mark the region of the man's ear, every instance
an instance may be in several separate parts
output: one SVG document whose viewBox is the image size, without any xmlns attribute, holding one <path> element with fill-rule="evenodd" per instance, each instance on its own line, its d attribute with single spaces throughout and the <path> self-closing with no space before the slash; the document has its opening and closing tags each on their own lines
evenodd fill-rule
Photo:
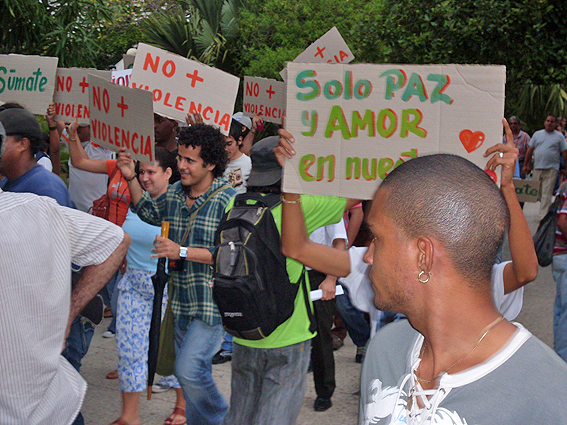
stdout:
<svg viewBox="0 0 567 425">
<path fill-rule="evenodd" d="M 433 265 L 434 249 L 434 245 L 431 239 L 426 237 L 421 237 L 417 239 L 418 256 L 417 263 L 418 270 L 423 271 L 429 273 L 432 269 Z"/>
</svg>

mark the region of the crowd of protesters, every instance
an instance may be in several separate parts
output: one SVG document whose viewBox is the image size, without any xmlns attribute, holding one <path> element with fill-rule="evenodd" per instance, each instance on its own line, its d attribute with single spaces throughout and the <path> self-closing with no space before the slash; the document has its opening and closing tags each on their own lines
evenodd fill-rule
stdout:
<svg viewBox="0 0 567 425">
<path fill-rule="evenodd" d="M 0 294 L 13 308 L 0 312 L 0 374 L 6 382 L 20 382 L 21 391 L 0 390 L 0 424 L 84 424 L 80 409 L 86 386 L 78 371 L 106 305 L 113 320 L 103 336 L 116 339 L 118 358 L 107 379 L 119 378 L 123 412 L 112 424 L 137 425 L 143 422 L 137 408 L 148 379 L 148 338 L 154 294 L 152 279 L 159 258 L 169 258 L 170 283 L 163 297 L 164 324 L 170 320 L 172 333 L 160 343 L 172 347 L 168 373 L 152 388 L 156 393 L 173 388 L 177 395 L 173 413 L 164 415 L 165 425 L 202 424 L 295 424 L 303 402 L 308 374 L 312 370 L 316 393 L 314 411 L 329 410 L 336 385 L 333 351 L 340 348 L 347 331 L 358 349 L 352 360 L 362 364 L 359 424 L 438 422 L 448 415 L 456 423 L 488 423 L 497 416 L 507 423 L 566 422 L 567 408 L 553 400 L 567 392 L 567 265 L 567 186 L 562 186 L 553 272 L 557 285 L 554 319 L 555 350 L 563 361 L 514 320 L 522 309 L 523 286 L 536 278 L 538 266 L 531 235 L 514 188 L 513 177 L 541 181 L 541 218 L 547 212 L 567 157 L 564 120 L 549 114 L 544 126 L 530 138 L 516 115 L 505 121 L 503 141 L 486 150 L 487 169 L 502 170 L 499 189 L 482 170 L 463 159 L 449 155 L 430 155 L 405 162 L 386 177 L 372 201 L 281 193 L 284 159 L 294 157 L 293 136 L 283 129 L 256 141 L 263 119 L 235 113 L 227 136 L 203 122 L 199 114 L 188 115 L 185 124 L 154 113 L 155 163 L 134 162 L 125 148 L 115 154 L 90 141 L 90 126 L 56 121 L 53 104 L 46 112 L 49 134 L 42 134 L 37 118 L 16 103 L 1 105 L 0 220 Z M 299 282 L 306 266 L 310 290 L 321 289 L 322 298 L 312 303 L 298 290 L 292 315 L 266 338 L 254 341 L 225 334 L 211 287 L 215 232 L 238 193 L 280 194 L 281 202 L 271 211 L 281 235 L 290 281 Z M 212 365 L 231 361 L 231 400 L 225 400 L 213 380 Z M 70 155 L 67 186 L 61 178 L 60 145 L 67 145 Z M 512 261 L 497 262 L 507 232 Z M 107 198 L 105 221 L 92 216 L 100 198 Z M 18 232 L 25 238 L 45 233 L 40 239 L 15 242 Z M 158 236 L 163 221 L 170 222 L 169 235 Z M 14 250 L 27 261 L 15 268 Z M 315 313 L 316 326 L 311 326 L 310 309 Z M 72 294 L 71 304 L 65 306 L 65 294 Z M 340 283 L 345 295 L 334 295 Z M 50 202 L 24 192 L 54 199 Z"/>
</svg>

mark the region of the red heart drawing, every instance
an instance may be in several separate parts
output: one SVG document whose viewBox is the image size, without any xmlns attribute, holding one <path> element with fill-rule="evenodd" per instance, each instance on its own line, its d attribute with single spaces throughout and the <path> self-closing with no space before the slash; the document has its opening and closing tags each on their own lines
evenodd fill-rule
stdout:
<svg viewBox="0 0 567 425">
<path fill-rule="evenodd" d="M 479 148 L 483 143 L 485 139 L 485 134 L 480 131 L 473 132 L 470 130 L 466 129 L 460 132 L 459 138 L 461 142 L 468 153 L 472 152 Z"/>
<path fill-rule="evenodd" d="M 491 178 L 494 181 L 495 185 L 498 181 L 498 178 L 496 173 L 492 170 L 485 170 L 485 171 Z"/>
</svg>

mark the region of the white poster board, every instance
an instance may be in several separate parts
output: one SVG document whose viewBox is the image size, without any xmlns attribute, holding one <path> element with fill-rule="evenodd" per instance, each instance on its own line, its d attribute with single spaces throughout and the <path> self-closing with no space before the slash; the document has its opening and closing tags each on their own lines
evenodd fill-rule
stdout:
<svg viewBox="0 0 567 425">
<path fill-rule="evenodd" d="M 34 114 L 41 115 L 45 115 L 48 107 L 52 100 L 55 87 L 58 58 L 53 57 L 9 54 L 11 55 L 0 55 L 0 103 L 17 102 Z"/>
<path fill-rule="evenodd" d="M 132 69 L 128 69 L 124 70 L 113 70 L 112 73 L 111 81 L 112 83 L 128 87 L 130 82 L 130 78 L 132 73 Z"/>
<path fill-rule="evenodd" d="M 296 155 L 285 168 L 284 187 L 287 192 L 341 196 L 370 200 L 379 184 L 391 170 L 405 161 L 420 155 L 444 152 L 459 155 L 484 168 L 486 161 L 482 154 L 488 147 L 501 141 L 504 104 L 505 67 L 472 65 L 376 65 L 364 64 L 352 65 L 304 64 L 288 63 L 287 70 L 289 78 L 287 87 L 286 128 L 294 135 Z"/>
<path fill-rule="evenodd" d="M 285 83 L 272 79 L 244 76 L 244 88 L 243 111 L 244 115 L 251 117 L 258 116 L 262 117 L 264 121 L 272 122 L 278 124 L 282 124 L 282 120 L 285 116 Z"/>
<path fill-rule="evenodd" d="M 147 163 L 154 163 L 154 136 L 152 98 L 151 92 L 124 87 L 89 74 L 90 87 L 89 92 L 91 119 L 91 141 L 116 152 L 123 146 L 132 154 L 132 158 Z"/>
<path fill-rule="evenodd" d="M 80 124 L 88 124 L 90 119 L 89 100 L 89 83 L 88 78 L 90 74 L 94 75 L 107 81 L 110 81 L 111 75 L 111 71 L 103 71 L 92 69 L 70 68 L 58 68 L 56 87 L 53 99 L 56 111 L 55 119 L 70 122 L 77 116 Z"/>
<path fill-rule="evenodd" d="M 197 112 L 202 115 L 204 123 L 219 127 L 223 134 L 228 134 L 240 79 L 228 73 L 149 45 L 139 43 L 131 77 L 131 87 L 139 88 L 153 92 L 154 112 L 161 115 L 184 122 L 187 114 Z"/>
</svg>

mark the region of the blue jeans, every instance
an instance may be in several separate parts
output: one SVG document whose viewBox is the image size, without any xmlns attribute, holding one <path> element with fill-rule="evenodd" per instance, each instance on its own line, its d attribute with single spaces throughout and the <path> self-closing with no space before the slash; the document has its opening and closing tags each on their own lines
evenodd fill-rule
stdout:
<svg viewBox="0 0 567 425">
<path fill-rule="evenodd" d="M 80 370 L 82 359 L 87 352 L 94 334 L 94 329 L 91 323 L 79 316 L 72 322 L 66 343 L 66 347 L 63 351 L 62 354 L 77 371 L 80 372 Z M 84 420 L 80 411 L 72 425 L 84 425 Z"/>
<path fill-rule="evenodd" d="M 102 292 L 103 298 L 105 305 L 110 306 L 113 316 L 110 324 L 107 329 L 115 333 L 116 333 L 117 302 L 118 298 L 118 282 L 122 279 L 123 275 L 122 271 L 117 271 L 104 288 Z M 109 303 L 107 305 L 107 298 Z"/>
<path fill-rule="evenodd" d="M 231 391 L 231 406 L 222 425 L 294 425 L 301 409 L 306 388 L 307 369 L 309 364 L 311 339 L 297 344 L 280 348 L 266 349 L 252 348 L 233 343 Z"/>
<path fill-rule="evenodd" d="M 370 328 L 362 312 L 352 305 L 349 297 L 347 288 L 344 284 L 343 287 L 345 294 L 337 296 L 335 304 L 336 308 L 344 323 L 349 335 L 357 347 L 365 347 L 370 337 Z"/>
<path fill-rule="evenodd" d="M 233 350 L 233 336 L 230 334 L 225 332 L 223 341 L 221 345 L 221 349 L 223 350 L 232 352 Z"/>
<path fill-rule="evenodd" d="M 554 335 L 554 350 L 563 360 L 567 361 L 567 254 L 563 254 L 553 256 L 552 270 L 554 279 L 556 283 L 556 297 L 554 307 L 553 327 Z"/>
<path fill-rule="evenodd" d="M 212 358 L 221 340 L 223 333 L 222 324 L 211 326 L 198 319 L 193 319 L 188 325 L 187 330 L 182 330 L 175 322 L 174 326 L 176 359 L 175 368 L 175 375 L 179 381 L 186 403 L 186 412 L 187 424 L 204 425 L 217 425 L 221 423 L 226 413 L 228 406 L 216 386 L 212 376 Z"/>
</svg>

